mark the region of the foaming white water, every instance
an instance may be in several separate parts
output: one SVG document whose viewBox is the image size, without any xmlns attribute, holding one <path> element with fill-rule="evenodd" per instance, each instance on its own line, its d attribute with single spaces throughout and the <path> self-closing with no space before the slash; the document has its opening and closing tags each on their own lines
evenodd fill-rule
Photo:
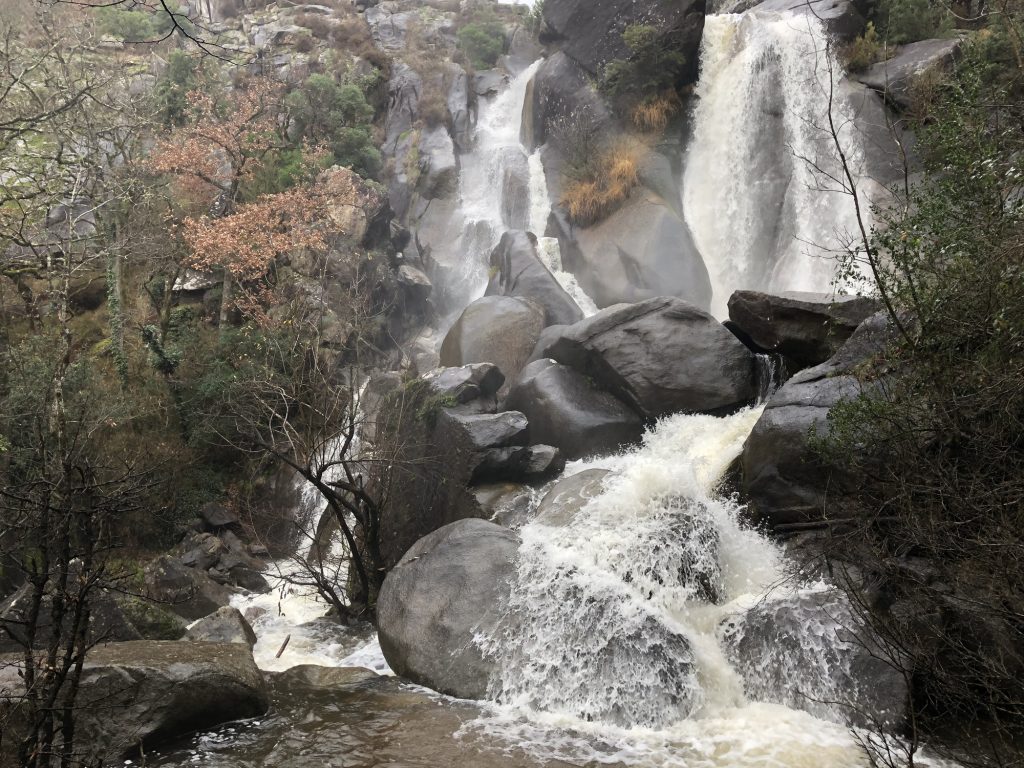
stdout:
<svg viewBox="0 0 1024 768">
<path fill-rule="evenodd" d="M 850 104 L 838 93 L 843 70 L 827 47 L 824 26 L 812 14 L 754 11 L 707 16 L 704 31 L 694 135 L 687 158 L 683 189 L 684 212 L 710 273 L 713 288 L 712 313 L 724 317 L 728 297 L 735 289 L 829 291 L 835 272 L 834 254 L 856 243 L 857 224 L 853 202 L 843 176 L 829 124 L 829 106 L 838 136 L 859 187 L 863 152 Z"/>
<path fill-rule="evenodd" d="M 764 675 L 735 663 L 725 634 L 742 632 L 735 619 L 765 601 L 785 600 L 800 591 L 783 584 L 782 550 L 740 520 L 741 507 L 720 492 L 720 482 L 762 411 L 754 407 L 728 417 L 678 415 L 661 420 L 636 451 L 573 465 L 572 471 L 601 467 L 611 470 L 602 489 L 564 526 L 547 525 L 541 518 L 523 527 L 517 576 L 510 599 L 507 630 L 478 640 L 499 665 L 491 690 L 498 702 L 489 715 L 468 727 L 528 748 L 541 757 L 667 767 L 726 766 L 852 767 L 865 764 L 857 743 L 838 716 L 833 722 L 764 697 Z M 796 642 L 828 650 L 835 641 L 835 627 L 821 627 L 819 634 Z M 802 674 L 830 674 L 820 670 L 792 670 L 794 691 Z"/>
</svg>

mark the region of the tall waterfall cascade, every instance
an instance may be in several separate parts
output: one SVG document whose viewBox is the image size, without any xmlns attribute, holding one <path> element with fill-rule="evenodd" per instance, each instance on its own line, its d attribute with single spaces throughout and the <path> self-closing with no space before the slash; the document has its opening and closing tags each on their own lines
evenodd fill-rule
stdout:
<svg viewBox="0 0 1024 768">
<path fill-rule="evenodd" d="M 844 72 L 827 45 L 823 24 L 810 13 L 773 13 L 754 10 L 741 14 L 708 15 L 705 22 L 694 127 L 683 178 L 684 214 L 709 270 L 713 286 L 712 313 L 725 318 L 727 299 L 735 289 L 828 291 L 832 287 L 836 253 L 859 248 L 859 231 L 851 191 L 864 195 L 863 147 L 850 104 L 843 98 L 840 82 Z M 835 142 L 842 147 L 855 183 L 851 189 L 839 160 Z"/>
</svg>

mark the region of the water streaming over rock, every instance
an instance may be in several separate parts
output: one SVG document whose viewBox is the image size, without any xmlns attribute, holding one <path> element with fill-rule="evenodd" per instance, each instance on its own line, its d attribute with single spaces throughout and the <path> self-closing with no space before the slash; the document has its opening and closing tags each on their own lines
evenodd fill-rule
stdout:
<svg viewBox="0 0 1024 768">
<path fill-rule="evenodd" d="M 572 464 L 569 473 L 599 466 L 611 470 L 602 490 L 565 524 L 526 523 L 506 631 L 476 639 L 499 663 L 491 688 L 499 703 L 462 726 L 461 741 L 505 744 L 538 760 L 685 768 L 756 766 L 844 768 L 865 764 L 840 710 L 826 702 L 856 687 L 842 610 L 807 613 L 807 608 L 836 598 L 825 585 L 780 586 L 785 558 L 780 548 L 743 522 L 742 510 L 722 483 L 761 411 L 757 406 L 727 417 L 680 415 L 662 420 L 635 451 Z M 695 134 L 684 179 L 684 210 L 713 276 L 718 313 L 733 288 L 825 289 L 832 275 L 832 263 L 815 256 L 814 245 L 838 246 L 851 226 L 848 196 L 821 192 L 804 158 L 827 168 L 828 141 L 817 131 L 823 72 L 822 32 L 811 19 L 750 14 L 707 18 Z M 524 99 L 538 61 L 481 108 L 472 152 L 462 158 L 456 215 L 451 221 L 450 295 L 460 295 L 456 311 L 485 290 L 489 252 L 506 228 L 530 229 L 538 235 L 541 258 L 587 315 L 597 309 L 561 263 L 557 240 L 543 237 L 550 207 L 540 154 L 528 155 L 518 141 Z M 259 636 L 256 658 L 265 669 L 284 669 L 298 663 L 366 666 L 387 673 L 377 642 L 364 636 L 330 636 L 315 620 L 327 607 L 309 594 L 290 590 L 283 577 L 271 595 L 236 600 L 253 617 Z M 432 764 L 412 743 L 401 756 L 410 765 Z M 767 359 L 761 362 L 764 400 L 775 377 Z M 762 632 L 765 615 L 772 628 L 797 617 L 783 635 Z M 288 632 L 294 645 L 279 659 L 274 654 Z"/>
<path fill-rule="evenodd" d="M 720 486 L 762 409 L 753 407 L 729 417 L 678 415 L 662 420 L 636 451 L 575 464 L 570 472 L 599 467 L 612 470 L 600 492 L 563 526 L 537 519 L 521 529 L 522 544 L 506 630 L 478 641 L 499 662 L 491 693 L 501 702 L 494 714 L 474 726 L 518 743 L 535 739 L 539 755 L 578 759 L 616 759 L 642 766 L 855 766 L 861 759 L 840 708 L 829 705 L 853 679 L 850 670 L 855 648 L 842 637 L 842 617 L 826 612 L 806 613 L 806 625 L 787 627 L 792 662 L 780 669 L 740 645 L 761 645 L 752 621 L 748 638 L 743 619 L 756 606 L 801 606 L 804 593 L 834 594 L 824 585 L 797 588 L 784 582 L 782 549 L 742 522 L 742 509 Z M 811 697 L 818 708 L 802 706 L 801 696 Z"/>
<path fill-rule="evenodd" d="M 825 43 L 827 36 L 822 24 L 810 13 L 775 14 L 755 10 L 742 14 L 709 15 L 705 22 L 694 132 L 686 162 L 683 197 L 685 214 L 712 278 L 712 313 L 724 318 L 729 295 L 736 289 L 829 291 L 835 270 L 834 253 L 856 242 L 857 222 L 828 122 L 830 105 L 836 133 L 858 182 L 863 153 L 851 106 L 839 95 L 842 69 Z"/>
<path fill-rule="evenodd" d="M 544 60 L 540 59 L 514 77 L 502 92 L 481 104 L 471 151 L 462 157 L 456 209 L 441 228 L 435 223 L 420 232 L 435 261 L 445 266 L 445 292 L 450 297 L 451 311 L 457 312 L 484 293 L 488 281 L 490 254 L 504 231 L 511 229 L 530 230 L 541 239 L 540 250 L 548 268 L 588 315 L 597 309 L 571 274 L 563 270 L 556 240 L 543 237 L 551 207 L 543 166 L 538 152 L 530 157 L 520 141 L 523 109 L 529 83 Z M 453 228 L 459 235 L 451 238 Z"/>
</svg>

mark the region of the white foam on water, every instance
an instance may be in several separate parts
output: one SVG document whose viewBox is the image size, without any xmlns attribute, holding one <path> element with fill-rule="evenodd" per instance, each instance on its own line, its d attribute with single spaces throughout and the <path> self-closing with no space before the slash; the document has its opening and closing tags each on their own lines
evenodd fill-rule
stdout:
<svg viewBox="0 0 1024 768">
<path fill-rule="evenodd" d="M 625 763 L 629 765 L 698 768 L 778 765 L 793 768 L 849 768 L 866 764 L 862 751 L 840 716 L 826 719 L 774 701 L 750 699 L 747 690 L 757 675 L 734 667 L 722 642 L 722 624 L 764 600 L 784 600 L 805 588 L 785 583 L 781 549 L 742 521 L 742 507 L 719 491 L 722 476 L 737 457 L 762 408 L 756 406 L 727 417 L 677 415 L 661 420 L 636 450 L 573 464 L 566 474 L 599 467 L 612 470 L 603 487 L 566 526 L 551 526 L 536 521 L 523 527 L 517 578 L 510 598 L 511 631 L 480 639 L 483 649 L 499 663 L 492 690 L 499 702 L 465 728 L 531 751 L 540 758 Z M 834 627 L 812 627 L 803 641 L 813 648 L 837 641 Z M 795 670 L 810 691 L 830 669 Z"/>
</svg>

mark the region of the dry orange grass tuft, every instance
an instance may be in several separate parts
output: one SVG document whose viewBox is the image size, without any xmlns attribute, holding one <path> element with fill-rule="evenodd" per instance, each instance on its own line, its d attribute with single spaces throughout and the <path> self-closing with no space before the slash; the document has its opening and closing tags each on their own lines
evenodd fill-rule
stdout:
<svg viewBox="0 0 1024 768">
<path fill-rule="evenodd" d="M 640 130 L 662 133 L 666 128 L 670 119 L 680 109 L 680 101 L 678 95 L 673 91 L 668 91 L 659 95 L 646 98 L 635 106 L 631 112 L 631 119 L 635 127 Z"/>
<path fill-rule="evenodd" d="M 586 177 L 573 181 L 566 186 L 560 204 L 566 208 L 573 223 L 583 226 L 592 224 L 606 217 L 627 199 L 634 186 L 638 183 L 639 165 L 642 158 L 643 147 L 637 141 L 621 140 L 601 153 L 590 174 Z"/>
</svg>

